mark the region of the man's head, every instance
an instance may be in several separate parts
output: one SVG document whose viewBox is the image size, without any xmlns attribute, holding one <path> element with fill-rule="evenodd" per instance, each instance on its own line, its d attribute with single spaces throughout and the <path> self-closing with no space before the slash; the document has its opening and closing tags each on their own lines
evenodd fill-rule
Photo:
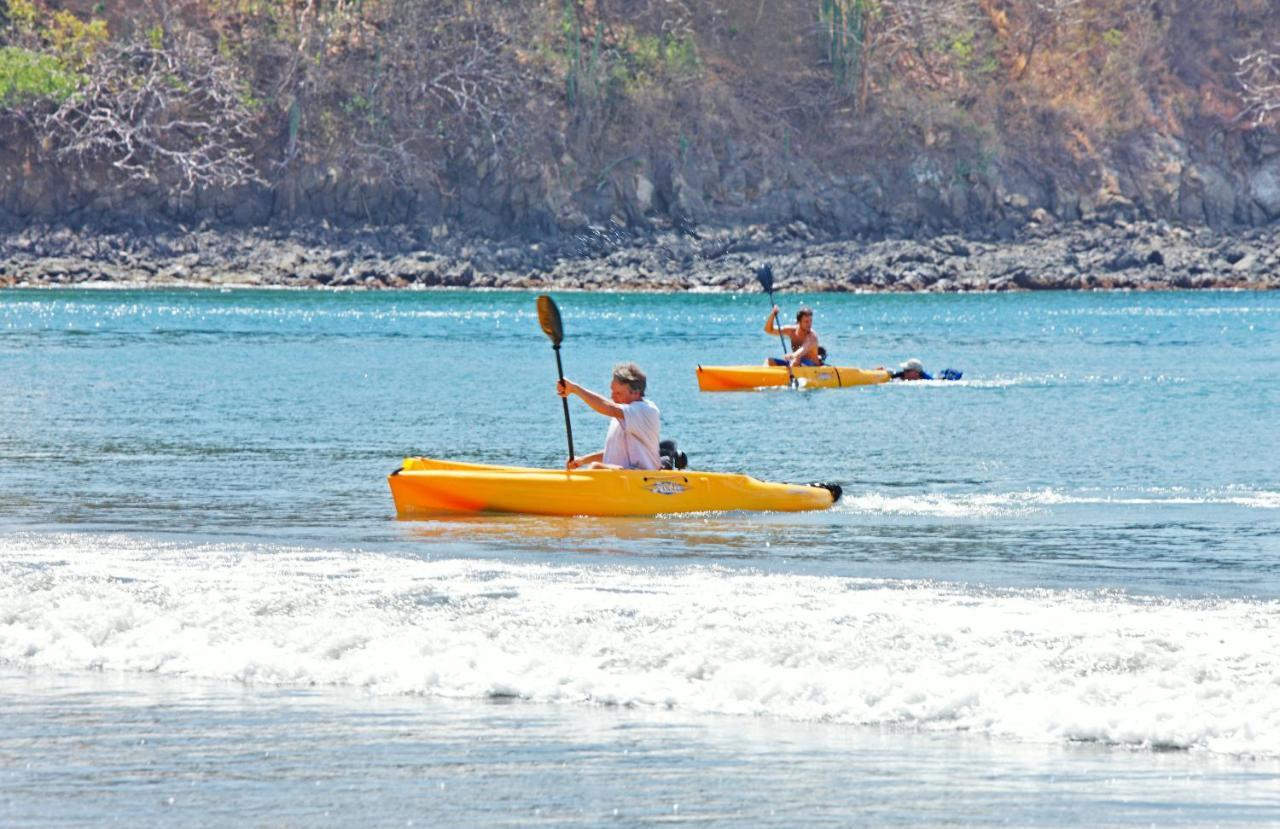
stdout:
<svg viewBox="0 0 1280 829">
<path fill-rule="evenodd" d="M 807 332 L 812 328 L 813 310 L 807 307 L 801 307 L 796 315 L 797 328 L 802 332 Z"/>
<path fill-rule="evenodd" d="M 629 362 L 616 365 L 613 370 L 611 385 L 611 399 L 616 403 L 623 404 L 633 402 L 642 398 L 646 388 L 646 376 L 635 363 Z"/>
<path fill-rule="evenodd" d="M 923 377 L 924 367 L 920 360 L 912 358 L 902 363 L 900 367 L 900 372 L 905 379 L 920 379 Z"/>
</svg>

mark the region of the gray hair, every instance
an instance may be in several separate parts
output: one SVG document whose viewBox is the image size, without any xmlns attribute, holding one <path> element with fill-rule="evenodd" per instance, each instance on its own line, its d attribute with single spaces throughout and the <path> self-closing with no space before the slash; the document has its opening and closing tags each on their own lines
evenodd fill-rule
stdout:
<svg viewBox="0 0 1280 829">
<path fill-rule="evenodd" d="M 622 383 L 642 395 L 645 391 L 647 380 L 646 376 L 640 368 L 633 362 L 617 364 L 613 369 L 612 379 Z"/>
</svg>

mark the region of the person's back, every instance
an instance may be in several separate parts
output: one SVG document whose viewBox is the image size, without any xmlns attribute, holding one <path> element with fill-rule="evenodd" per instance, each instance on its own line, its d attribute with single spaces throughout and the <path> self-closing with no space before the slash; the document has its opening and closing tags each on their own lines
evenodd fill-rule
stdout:
<svg viewBox="0 0 1280 829">
<path fill-rule="evenodd" d="M 607 398 L 566 379 L 560 381 L 557 386 L 559 395 L 577 394 L 595 411 L 610 418 L 604 449 L 598 452 L 568 461 L 567 468 L 603 468 L 657 470 L 661 468 L 660 446 L 660 409 L 644 396 L 647 380 L 643 372 L 633 362 L 615 365 L 610 386 L 610 394 Z"/>
<path fill-rule="evenodd" d="M 611 419 L 605 440 L 602 462 L 607 465 L 618 466 L 624 469 L 659 469 L 661 465 L 659 449 L 660 437 L 660 409 L 652 402 L 644 397 L 634 401 L 619 405 L 623 413 L 621 417 Z"/>
</svg>

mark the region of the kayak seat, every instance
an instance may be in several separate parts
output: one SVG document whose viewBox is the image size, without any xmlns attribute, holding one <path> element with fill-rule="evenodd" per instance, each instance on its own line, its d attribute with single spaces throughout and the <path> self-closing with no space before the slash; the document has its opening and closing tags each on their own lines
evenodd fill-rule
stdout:
<svg viewBox="0 0 1280 829">
<path fill-rule="evenodd" d="M 675 440 L 660 440 L 659 449 L 662 470 L 676 470 L 685 469 L 688 463 L 686 454 L 678 448 Z"/>
</svg>

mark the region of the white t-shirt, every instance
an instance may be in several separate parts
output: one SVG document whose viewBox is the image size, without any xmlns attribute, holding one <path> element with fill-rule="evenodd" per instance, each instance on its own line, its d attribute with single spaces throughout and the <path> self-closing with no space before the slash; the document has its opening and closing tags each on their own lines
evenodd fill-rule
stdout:
<svg viewBox="0 0 1280 829">
<path fill-rule="evenodd" d="M 639 401 L 621 405 L 623 418 L 611 418 L 604 446 L 602 461 L 607 464 L 620 466 L 626 469 L 660 469 L 659 442 L 660 414 L 658 407 L 643 397 Z"/>
</svg>

